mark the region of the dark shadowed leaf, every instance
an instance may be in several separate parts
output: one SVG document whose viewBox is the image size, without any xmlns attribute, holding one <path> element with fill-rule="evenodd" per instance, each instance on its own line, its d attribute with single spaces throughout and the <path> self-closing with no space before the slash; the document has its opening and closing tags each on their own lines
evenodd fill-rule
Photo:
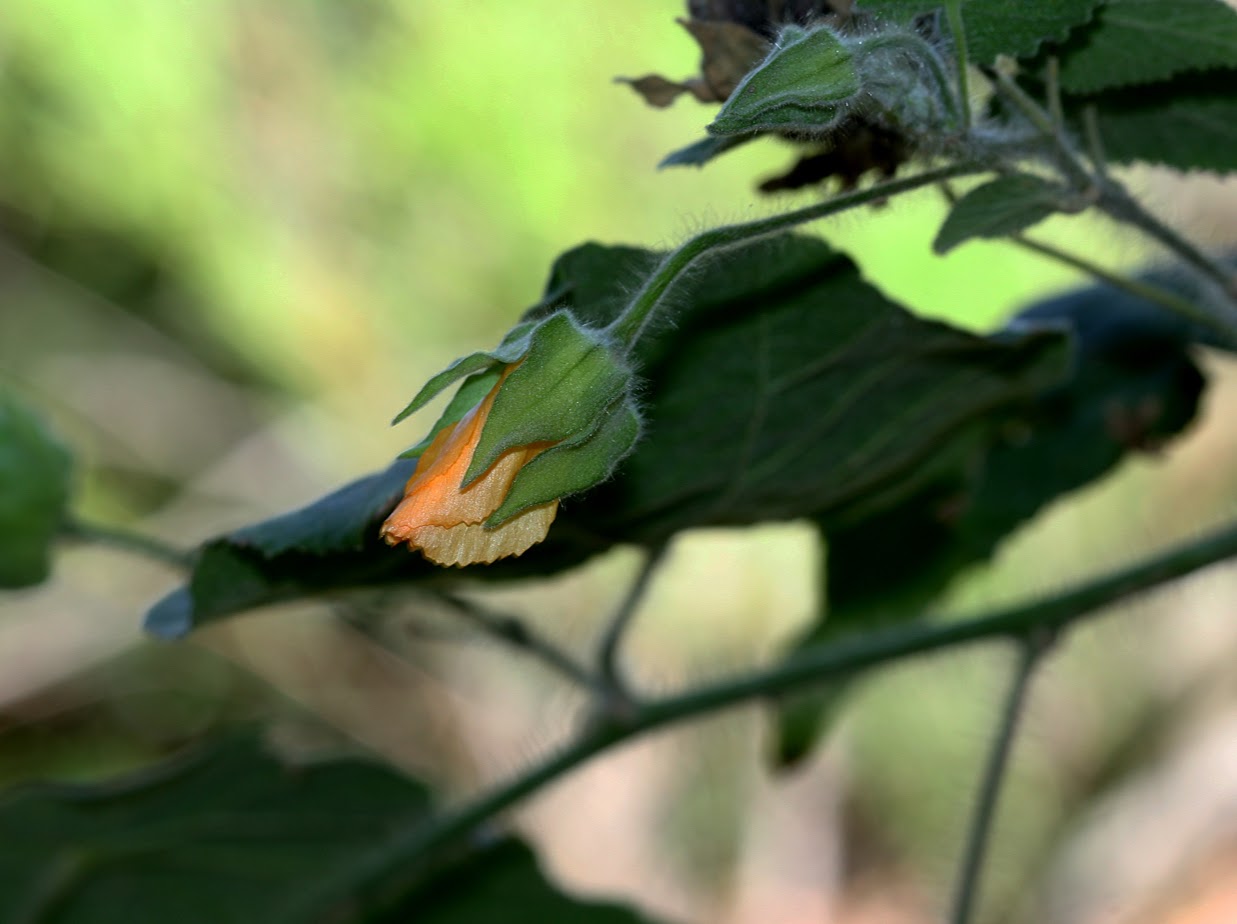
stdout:
<svg viewBox="0 0 1237 924">
<path fill-rule="evenodd" d="M 668 154 L 658 165 L 658 169 L 675 166 L 693 166 L 700 167 L 722 154 L 739 147 L 759 137 L 759 135 L 719 137 L 710 136 Z"/>
<path fill-rule="evenodd" d="M 204 753 L 107 785 L 24 786 L 0 796 L 0 920 L 28 924 L 288 924 L 310 921 L 377 922 L 417 921 L 426 924 L 540 924 L 545 921 L 597 924 L 637 924 L 640 918 L 616 906 L 577 901 L 562 894 L 543 877 L 530 850 L 511 840 L 467 852 L 453 844 L 449 856 L 418 858 L 421 867 L 376 891 L 361 887 L 357 862 L 387 851 L 393 835 L 418 827 L 429 817 L 429 799 L 422 786 L 381 765 L 353 758 L 290 767 L 266 752 L 255 737 L 246 735 L 220 741 Z M 339 907 L 305 907 L 311 884 L 330 882 L 347 901 Z"/>
<path fill-rule="evenodd" d="M 1020 232 L 1048 217 L 1060 208 L 1066 192 L 1060 186 L 1036 176 L 1018 175 L 1000 177 L 970 190 L 952 207 L 934 241 L 933 248 L 940 255 L 973 238 L 997 238 Z"/>
<path fill-rule="evenodd" d="M 933 466 L 938 450 L 960 431 L 1062 379 L 1069 354 L 1062 336 L 1044 332 L 992 341 L 910 315 L 863 281 L 851 260 L 808 238 L 786 238 L 765 242 L 711 263 L 674 296 L 680 307 L 675 323 L 640 345 L 637 352 L 647 383 L 643 396 L 649 433 L 613 480 L 571 505 L 571 515 L 619 541 L 653 542 L 695 525 L 737 525 L 810 516 L 843 519 L 889 489 L 896 490 Z M 605 323 L 617 310 L 628 281 L 654 260 L 646 252 L 589 245 L 565 255 L 556 267 L 551 285 L 575 290 L 584 320 Z"/>
<path fill-rule="evenodd" d="M 978 64 L 990 64 L 1001 54 L 1022 58 L 1034 56 L 1044 41 L 1063 41 L 1072 29 L 1088 21 L 1102 0 L 964 0 L 962 11 L 970 59 Z M 903 19 L 944 8 L 941 0 L 860 0 L 859 8 L 892 17 Z"/>
<path fill-rule="evenodd" d="M 1108 160 L 1116 163 L 1144 162 L 1164 165 L 1183 170 L 1211 170 L 1223 172 L 1237 170 L 1237 99 L 1232 88 L 1237 86 L 1237 68 L 1200 75 L 1188 75 L 1168 82 L 1087 96 L 1067 97 L 1066 104 L 1078 125 L 1078 114 L 1085 105 L 1095 105 L 1100 134 Z"/>
<path fill-rule="evenodd" d="M 968 465 L 946 473 L 897 503 L 838 529 L 825 524 L 828 543 L 826 577 L 829 613 L 796 647 L 803 648 L 827 643 L 846 635 L 916 618 L 967 568 L 987 560 L 1008 537 L 1054 501 L 1109 474 L 1129 453 L 1156 449 L 1182 432 L 1194 419 L 1206 382 L 1190 355 L 1190 345 L 1202 332 L 1155 306 L 1108 287 L 1095 287 L 1037 304 L 1015 319 L 1014 327 L 1069 324 L 1079 343 L 1078 371 L 1068 384 L 1049 390 L 991 431 L 991 439 Z M 778 762 L 791 764 L 804 756 L 818 737 L 841 691 L 796 698 L 779 710 Z M 1184 277 L 1153 273 L 1151 281 L 1197 297 Z"/>
<path fill-rule="evenodd" d="M 63 524 L 69 493 L 71 459 L 67 450 L 53 438 L 35 415 L 6 392 L 0 391 L 0 588 L 17 588 L 37 584 L 47 578 L 50 568 L 52 543 Z"/>
<path fill-rule="evenodd" d="M 177 590 L 154 606 L 146 617 L 146 630 L 165 639 L 182 636 L 201 623 L 247 608 L 302 596 L 320 589 L 341 589 L 385 580 L 412 579 L 427 572 L 429 566 L 420 559 L 386 546 L 379 538 L 378 527 L 397 502 L 417 462 L 401 458 L 385 471 L 362 478 L 302 509 L 242 529 L 206 543 L 199 552 L 188 586 Z"/>
<path fill-rule="evenodd" d="M 1221 0 L 1108 0 L 1098 11 L 1092 23 L 1074 32 L 1066 42 L 1052 51 L 1059 56 L 1061 87 L 1068 93 L 1086 94 L 1117 87 L 1158 82 L 1187 71 L 1237 67 L 1237 12 Z"/>
<path fill-rule="evenodd" d="M 289 768 L 267 754 L 253 737 L 225 741 L 207 753 L 115 783 L 100 785 L 28 786 L 9 791 L 0 800 L 0 920 L 38 924 L 191 924 L 195 922 L 276 922 L 304 883 L 328 872 L 361 849 L 424 817 L 429 804 L 422 788 L 380 765 L 355 760 Z"/>
<path fill-rule="evenodd" d="M 587 901 L 570 897 L 559 891 L 544 878 L 532 852 L 519 841 L 509 840 L 485 850 L 428 883 L 403 902 L 395 912 L 382 918 L 383 924 L 401 924 L 412 921 L 427 924 L 563 924 L 650 924 L 649 919 L 617 904 Z"/>
<path fill-rule="evenodd" d="M 960 431 L 985 428 L 994 413 L 1029 398 L 1066 375 L 1069 351 L 1061 334 L 1040 332 L 993 341 L 912 316 L 863 281 L 853 263 L 816 240 L 782 237 L 728 255 L 687 279 L 672 295 L 678 309 L 675 322 L 656 329 L 637 348 L 637 367 L 645 381 L 640 396 L 647 434 L 611 481 L 581 496 L 567 498 L 547 541 L 518 558 L 460 572 L 437 568 L 406 551 L 386 549 L 378 539 L 378 526 L 400 496 L 411 460 L 350 486 L 305 509 L 206 544 L 188 586 L 158 604 L 148 617 L 148 630 L 171 637 L 231 612 L 308 593 L 377 584 L 497 580 L 550 573 L 572 566 L 615 543 L 657 543 L 681 530 L 704 525 L 739 525 L 807 517 L 841 520 L 891 492 L 902 493 L 942 464 L 940 453 Z M 661 258 L 641 249 L 585 245 L 559 259 L 542 302 L 528 317 L 538 317 L 568 305 L 583 322 L 601 327 L 618 315 L 628 294 Z"/>
</svg>

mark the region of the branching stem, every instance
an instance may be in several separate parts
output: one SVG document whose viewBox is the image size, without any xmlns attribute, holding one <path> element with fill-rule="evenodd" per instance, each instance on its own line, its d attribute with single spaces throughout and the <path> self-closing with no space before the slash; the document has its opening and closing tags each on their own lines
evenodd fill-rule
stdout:
<svg viewBox="0 0 1237 924">
<path fill-rule="evenodd" d="M 978 898 L 982 874 L 996 817 L 1000 797 L 1018 725 L 1028 695 L 1033 674 L 1049 644 L 1051 633 L 1032 632 L 1020 640 L 1018 663 L 1003 707 L 981 779 L 971 820 L 955 894 L 951 924 L 969 924 Z"/>
<path fill-rule="evenodd" d="M 436 596 L 487 635 L 538 660 L 566 679 L 599 695 L 605 695 L 604 685 L 569 654 L 528 626 L 526 622 L 518 617 L 496 612 L 465 597 L 444 592 Z"/>
<path fill-rule="evenodd" d="M 70 540 L 106 546 L 158 562 L 183 571 L 193 566 L 193 553 L 177 548 L 156 538 L 123 528 L 85 522 L 78 519 L 71 519 L 62 525 L 61 534 Z"/>
<path fill-rule="evenodd" d="M 697 235 L 666 256 L 637 292 L 621 315 L 610 325 L 609 332 L 630 350 L 636 343 L 675 282 L 695 263 L 706 256 L 714 256 L 728 249 L 753 242 L 761 238 L 860 206 L 880 201 L 952 178 L 987 171 L 986 165 L 975 163 L 959 163 L 932 169 L 911 177 L 881 183 L 796 210 L 749 222 L 715 228 Z"/>
<path fill-rule="evenodd" d="M 1030 632 L 1051 635 L 1117 601 L 1154 588 L 1237 555 L 1237 524 L 1044 600 L 1002 609 L 981 617 L 945 624 L 910 622 L 893 629 L 808 650 L 771 667 L 664 698 L 640 703 L 627 720 L 593 724 L 582 736 L 515 779 L 482 793 L 476 800 L 431 822 L 395 832 L 386 843 L 364 852 L 329 877 L 308 885 L 283 921 L 318 920 L 333 911 L 362 907 L 369 896 L 387 892 L 391 882 L 422 858 L 456 842 L 532 794 L 614 746 L 671 724 L 750 701 L 775 697 L 908 658 L 1000 638 L 1024 639 Z"/>
<path fill-rule="evenodd" d="M 1096 207 L 1118 222 L 1134 226 L 1178 256 L 1183 262 L 1223 292 L 1230 310 L 1225 317 L 1214 319 L 1213 325 L 1222 325 L 1226 339 L 1237 344 L 1237 275 L 1221 262 L 1214 259 L 1147 210 L 1118 182 L 1101 171 L 1088 169 L 1063 130 L 1054 124 L 1051 116 L 1008 75 L 997 72 L 995 78 L 999 92 L 1032 123 L 1053 148 L 1055 162 L 1065 176 L 1081 190 L 1094 189 Z"/>
<path fill-rule="evenodd" d="M 1191 302 L 1164 288 L 1110 271 L 1086 259 L 1052 245 L 1029 238 L 1021 234 L 1013 234 L 1009 239 L 1022 248 L 1037 253 L 1084 272 L 1101 281 L 1151 303 L 1157 304 L 1178 315 L 1226 336 L 1231 336 L 1231 330 L 1212 315 Z"/>
<path fill-rule="evenodd" d="M 656 571 L 664 558 L 666 546 L 660 543 L 648 551 L 639 571 L 605 630 L 601 643 L 598 658 L 600 675 L 607 688 L 627 699 L 628 688 L 622 674 L 619 657 L 622 642 Z"/>
</svg>

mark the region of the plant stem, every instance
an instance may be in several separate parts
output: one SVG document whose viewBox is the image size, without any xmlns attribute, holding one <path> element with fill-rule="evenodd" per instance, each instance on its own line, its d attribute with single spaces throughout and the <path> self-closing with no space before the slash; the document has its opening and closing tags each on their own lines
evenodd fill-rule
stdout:
<svg viewBox="0 0 1237 924">
<path fill-rule="evenodd" d="M 638 573 L 606 628 L 599 650 L 599 670 L 603 681 L 610 690 L 626 697 L 627 686 L 623 678 L 618 656 L 624 636 L 646 592 L 656 570 L 663 560 L 667 548 L 665 544 L 659 544 L 649 549 Z"/>
<path fill-rule="evenodd" d="M 1057 164 L 1067 178 L 1082 190 L 1095 190 L 1095 206 L 1118 222 L 1134 226 L 1170 250 L 1198 273 L 1221 289 L 1231 310 L 1225 318 L 1216 319 L 1216 323 L 1224 324 L 1227 340 L 1237 343 L 1237 275 L 1222 263 L 1211 257 L 1148 211 L 1117 181 L 1097 170 L 1093 172 L 1087 168 L 1062 129 L 1054 125 L 1050 116 L 1008 75 L 998 72 L 995 77 L 999 91 L 1027 118 L 1053 147 Z"/>
<path fill-rule="evenodd" d="M 625 722 L 596 723 L 572 743 L 516 778 L 481 794 L 472 802 L 429 823 L 394 832 L 384 845 L 362 853 L 334 875 L 306 887 L 291 915 L 279 919 L 289 921 L 326 919 L 332 912 L 363 904 L 365 897 L 379 892 L 420 858 L 452 844 L 553 781 L 614 746 L 663 727 L 710 712 L 755 700 L 779 696 L 911 657 L 999 638 L 1022 638 L 1032 632 L 1053 634 L 1117 601 L 1154 588 L 1237 555 L 1237 524 L 1049 598 L 999 610 L 981 617 L 945 624 L 917 622 L 807 650 L 771 667 L 657 700 L 640 703 Z"/>
<path fill-rule="evenodd" d="M 1090 261 L 1048 244 L 1028 238 L 1021 234 L 1012 234 L 1009 239 L 1023 248 L 1040 254 L 1084 272 L 1101 281 L 1137 297 L 1161 306 L 1172 312 L 1228 337 L 1232 334 L 1231 330 L 1212 315 L 1185 299 L 1166 289 L 1110 271 Z"/>
<path fill-rule="evenodd" d="M 1068 138 L 1043 108 L 1020 87 L 1014 79 L 1007 74 L 998 71 L 993 73 L 999 90 L 1024 116 L 1053 148 L 1057 164 L 1069 180 L 1081 189 L 1086 189 L 1095 185 L 1095 179 L 1079 158 Z"/>
<path fill-rule="evenodd" d="M 1117 220 L 1133 225 L 1175 253 L 1205 277 L 1219 286 L 1231 307 L 1237 300 L 1237 274 L 1221 262 L 1212 258 L 1191 242 L 1155 217 L 1122 186 L 1110 180 L 1104 184 L 1097 206 Z M 1237 324 L 1230 319 L 1230 325 Z"/>
<path fill-rule="evenodd" d="M 1082 117 L 1089 158 L 1097 175 L 1105 180 L 1109 179 L 1107 160 L 1098 121 L 1097 107 L 1093 104 L 1086 104 L 1082 111 Z"/>
<path fill-rule="evenodd" d="M 182 570 L 191 568 L 193 560 L 193 553 L 182 550 L 153 537 L 118 527 L 89 523 L 71 518 L 62 525 L 61 534 L 67 539 L 106 546 L 140 556 Z"/>
<path fill-rule="evenodd" d="M 999 800 L 1016 732 L 1029 690 L 1032 676 L 1048 644 L 1043 639 L 1051 637 L 1030 633 L 1020 642 L 1019 659 L 1001 714 L 981 780 L 971 820 L 955 895 L 951 924 L 969 924 L 979 893 L 981 878 L 996 817 Z"/>
<path fill-rule="evenodd" d="M 444 592 L 435 595 L 462 616 L 488 635 L 538 660 L 568 680 L 600 695 L 606 694 L 606 688 L 597 678 L 556 645 L 535 632 L 522 620 L 517 617 L 495 612 L 464 597 Z"/>
<path fill-rule="evenodd" d="M 1060 87 L 1060 66 L 1059 59 L 1054 55 L 1049 55 L 1046 60 L 1045 71 L 1046 95 L 1049 115 L 1056 131 L 1062 131 L 1065 123 Z"/>
<path fill-rule="evenodd" d="M 971 128 L 972 118 L 969 90 L 968 65 L 969 55 L 962 13 L 962 0 L 947 0 L 945 8 L 950 30 L 952 34 L 956 63 L 957 96 L 960 108 L 960 128 L 964 133 Z"/>
<path fill-rule="evenodd" d="M 695 236 L 666 256 L 645 281 L 623 312 L 607 330 L 630 350 L 636 343 L 675 282 L 698 260 L 788 229 L 863 205 L 878 201 L 952 178 L 986 171 L 989 167 L 976 163 L 959 163 L 929 170 L 912 177 L 881 183 L 796 210 L 754 221 L 711 229 Z"/>
</svg>

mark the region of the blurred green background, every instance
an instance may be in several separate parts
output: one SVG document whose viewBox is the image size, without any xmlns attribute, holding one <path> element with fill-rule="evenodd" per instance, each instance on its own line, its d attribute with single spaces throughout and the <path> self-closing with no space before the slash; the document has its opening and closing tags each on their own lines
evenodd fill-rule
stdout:
<svg viewBox="0 0 1237 924">
<path fill-rule="evenodd" d="M 656 112 L 613 77 L 692 73 L 697 57 L 673 0 L 456 4 L 412 0 L 7 0 L 0 16 L 0 376 L 47 412 L 80 455 L 78 508 L 86 518 L 134 526 L 188 547 L 214 533 L 300 504 L 386 461 L 419 438 L 425 415 L 394 431 L 385 424 L 424 380 L 457 355 L 494 343 L 539 292 L 555 255 L 587 239 L 669 247 L 699 228 L 788 208 L 811 197 L 758 198 L 754 182 L 789 165 L 793 153 L 771 141 L 741 149 L 703 170 L 655 170 L 662 155 L 699 137 L 711 111 L 689 100 Z M 795 782 L 771 782 L 760 769 L 761 717 L 754 711 L 658 741 L 625 760 L 623 812 L 587 814 L 587 831 L 573 834 L 579 807 L 611 800 L 617 780 L 601 769 L 530 816 L 556 869 L 587 886 L 646 891 L 649 904 L 706 920 L 833 920 L 924 920 L 948 888 L 974 774 L 1003 675 L 996 655 L 933 661 L 863 685 L 835 743 Z M 410 767 L 433 767 L 462 787 L 506 773 L 567 730 L 569 696 L 492 651 L 445 651 L 404 634 L 344 637 L 321 606 L 238 621 L 195 646 L 153 647 L 139 640 L 140 613 L 176 576 L 93 549 L 65 548 L 50 587 L 0 600 L 0 784 L 43 776 L 93 776 L 161 754 L 225 721 L 261 714 L 303 728 L 307 716 Z M 1174 758 L 1182 713 L 1232 716 L 1233 698 L 1217 672 L 1237 651 L 1224 611 L 1228 585 L 1212 581 L 1169 617 L 1147 611 L 1088 633 L 1049 669 L 1029 722 L 1000 836 L 989 914 L 1042 921 L 1057 859 L 1073 845 L 1088 811 L 1136 774 Z M 1050 588 L 1233 515 L 1230 469 L 1237 451 L 1231 371 L 1210 359 L 1215 385 L 1206 419 L 1165 464 L 1144 460 L 1046 518 L 954 596 L 959 610 Z M 812 606 L 810 536 L 795 526 L 686 538 L 632 642 L 647 682 L 672 687 L 767 658 Z M 812 229 L 855 257 L 876 285 L 918 312 L 989 330 L 1027 301 L 1082 282 L 1073 272 L 1001 244 L 973 243 L 939 259 L 929 249 L 944 206 L 930 191 Z M 503 598 L 583 651 L 633 561 L 623 552 L 579 575 Z M 1054 219 L 1042 234 L 1110 266 L 1135 267 L 1150 255 L 1136 238 L 1087 218 Z M 1180 221 L 1203 201 L 1210 240 L 1233 234 L 1210 190 L 1143 173 L 1134 182 Z M 572 845 L 604 830 L 620 844 L 607 861 L 572 862 Z M 375 704 L 396 711 L 416 692 L 423 717 L 374 721 Z"/>
</svg>

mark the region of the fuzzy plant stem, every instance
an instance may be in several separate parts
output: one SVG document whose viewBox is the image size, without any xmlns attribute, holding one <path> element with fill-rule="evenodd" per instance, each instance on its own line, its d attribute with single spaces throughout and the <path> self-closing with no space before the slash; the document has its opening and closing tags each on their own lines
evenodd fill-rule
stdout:
<svg viewBox="0 0 1237 924">
<path fill-rule="evenodd" d="M 995 77 L 999 91 L 1037 130 L 1052 147 L 1055 162 L 1065 176 L 1081 190 L 1093 190 L 1096 207 L 1115 220 L 1135 227 L 1173 252 L 1188 266 L 1223 292 L 1230 310 L 1221 318 L 1214 318 L 1211 326 L 1222 325 L 1227 339 L 1237 345 L 1237 275 L 1222 263 L 1214 259 L 1147 210 L 1119 183 L 1099 170 L 1093 171 L 1087 167 L 1062 129 L 1053 123 L 1052 117 L 1007 74 L 996 72 Z"/>
<path fill-rule="evenodd" d="M 701 259 L 813 221 L 953 178 L 987 171 L 988 166 L 976 163 L 959 163 L 928 170 L 911 177 L 881 183 L 796 210 L 757 220 L 712 229 L 695 236 L 665 257 L 636 293 L 620 316 L 610 326 L 606 331 L 630 351 L 638 341 L 674 284 L 691 267 Z"/>
</svg>

